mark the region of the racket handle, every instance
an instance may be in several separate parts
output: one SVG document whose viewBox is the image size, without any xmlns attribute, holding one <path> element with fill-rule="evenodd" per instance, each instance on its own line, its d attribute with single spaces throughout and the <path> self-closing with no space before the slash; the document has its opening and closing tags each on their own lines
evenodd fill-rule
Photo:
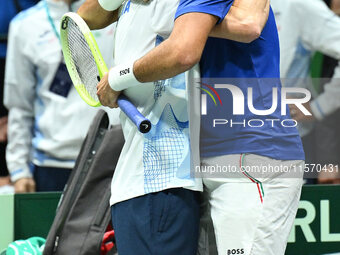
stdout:
<svg viewBox="0 0 340 255">
<path fill-rule="evenodd" d="M 122 95 L 120 95 L 117 101 L 118 104 L 120 108 L 136 126 L 141 133 L 148 133 L 151 129 L 151 122 L 140 113 L 134 105 L 130 102 L 126 96 Z"/>
</svg>

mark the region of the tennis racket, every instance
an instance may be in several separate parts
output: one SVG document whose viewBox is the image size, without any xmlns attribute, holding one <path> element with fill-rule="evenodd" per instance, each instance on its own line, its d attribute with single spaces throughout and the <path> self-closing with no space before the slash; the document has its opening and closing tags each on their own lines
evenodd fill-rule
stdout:
<svg viewBox="0 0 340 255">
<path fill-rule="evenodd" d="M 68 12 L 62 18 L 60 32 L 62 48 L 63 53 L 68 72 L 77 91 L 83 100 L 90 106 L 97 107 L 101 105 L 97 95 L 97 90 L 96 86 L 102 77 L 108 70 L 95 40 L 89 28 L 84 20 L 76 13 Z M 130 102 L 126 96 L 120 95 L 117 101 L 120 108 L 137 127 L 141 133 L 146 133 L 150 131 L 151 127 L 151 122 L 140 113 L 134 105 Z"/>
</svg>

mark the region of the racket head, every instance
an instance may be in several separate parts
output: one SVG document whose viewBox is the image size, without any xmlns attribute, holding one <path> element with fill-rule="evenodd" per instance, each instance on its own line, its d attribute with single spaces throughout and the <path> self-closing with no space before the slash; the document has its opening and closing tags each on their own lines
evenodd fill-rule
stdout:
<svg viewBox="0 0 340 255">
<path fill-rule="evenodd" d="M 61 44 L 66 66 L 72 81 L 77 91 L 83 100 L 90 106 L 97 107 L 101 105 L 97 95 L 97 90 L 96 85 L 102 77 L 108 70 L 94 37 L 86 23 L 78 14 L 69 12 L 62 17 L 60 30 Z"/>
</svg>

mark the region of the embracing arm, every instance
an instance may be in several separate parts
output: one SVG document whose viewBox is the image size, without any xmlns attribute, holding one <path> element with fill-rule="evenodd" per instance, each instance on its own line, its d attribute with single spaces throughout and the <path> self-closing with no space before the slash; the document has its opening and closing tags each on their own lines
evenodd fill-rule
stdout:
<svg viewBox="0 0 340 255">
<path fill-rule="evenodd" d="M 222 22 L 214 27 L 210 34 L 211 37 L 223 38 L 236 41 L 245 43 L 249 43 L 255 40 L 260 36 L 263 29 L 267 21 L 269 13 L 270 4 L 270 0 L 235 0 L 228 13 Z"/>
<path fill-rule="evenodd" d="M 143 82 L 150 82 L 152 81 L 166 79 L 188 70 L 199 62 L 207 39 L 210 31 L 217 21 L 217 17 L 208 14 L 198 13 L 188 13 L 177 18 L 175 22 L 174 28 L 169 38 L 146 55 L 138 60 L 134 64 L 134 74 L 138 81 Z"/>
<path fill-rule="evenodd" d="M 98 0 L 86 0 L 80 7 L 77 12 L 85 21 L 88 25 L 91 30 L 96 29 L 101 29 L 107 26 L 108 26 L 118 20 L 118 9 L 113 11 L 109 11 L 104 9 L 99 3 Z"/>
<path fill-rule="evenodd" d="M 133 86 L 138 86 L 142 82 L 150 82 L 170 78 L 189 69 L 199 62 L 209 33 L 216 23 L 218 18 L 209 14 L 199 13 L 187 13 L 177 18 L 175 22 L 173 30 L 169 38 L 138 60 L 131 63 L 119 65 L 112 68 L 101 80 L 97 86 L 97 94 L 102 105 L 110 107 L 117 107 L 116 101 L 120 91 Z"/>
</svg>

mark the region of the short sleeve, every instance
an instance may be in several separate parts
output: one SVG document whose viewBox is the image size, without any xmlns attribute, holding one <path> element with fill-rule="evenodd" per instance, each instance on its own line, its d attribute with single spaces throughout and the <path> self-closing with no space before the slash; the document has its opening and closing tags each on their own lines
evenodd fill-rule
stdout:
<svg viewBox="0 0 340 255">
<path fill-rule="evenodd" d="M 224 18 L 228 12 L 234 0 L 181 0 L 177 10 L 176 12 L 175 19 L 184 14 L 189 13 L 196 12 L 210 14 L 215 16 L 219 18 L 221 22 Z"/>
<path fill-rule="evenodd" d="M 125 0 L 98 0 L 98 2 L 102 8 L 106 10 L 107 11 L 113 11 L 119 8 L 124 1 Z"/>
</svg>

